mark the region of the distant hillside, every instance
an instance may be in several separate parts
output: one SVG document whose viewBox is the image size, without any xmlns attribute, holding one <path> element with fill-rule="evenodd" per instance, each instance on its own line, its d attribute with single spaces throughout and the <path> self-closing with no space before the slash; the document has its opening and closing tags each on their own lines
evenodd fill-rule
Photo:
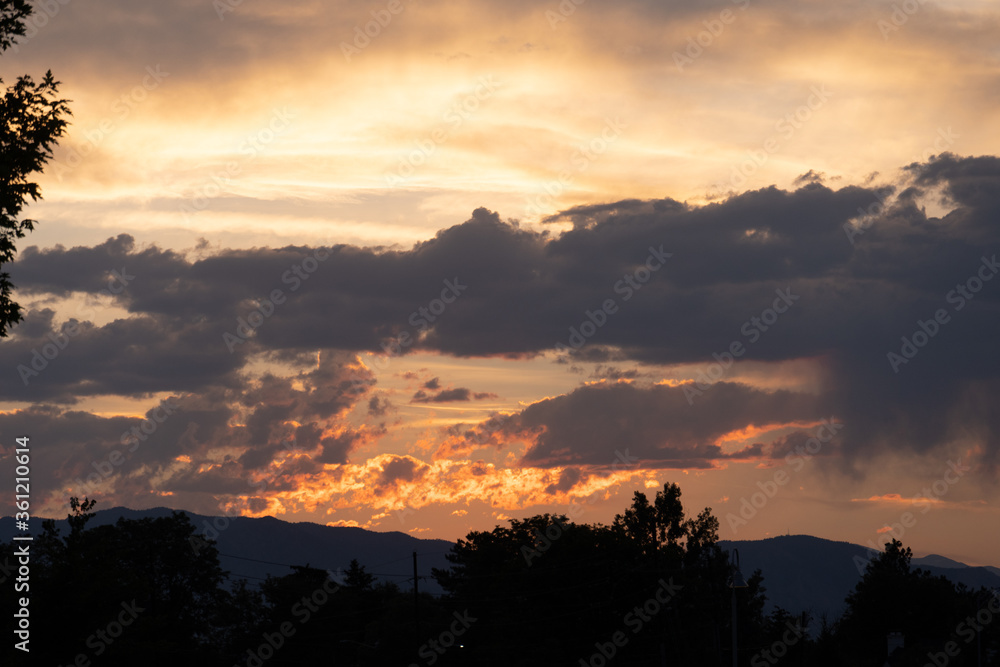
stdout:
<svg viewBox="0 0 1000 667">
<path fill-rule="evenodd" d="M 931 554 L 927 556 L 919 558 L 913 558 L 911 562 L 914 565 L 925 569 L 929 567 L 948 568 L 958 568 L 969 567 L 965 564 L 943 556 Z"/>
<path fill-rule="evenodd" d="M 446 568 L 449 564 L 444 557 L 454 543 L 443 540 L 416 538 L 402 532 L 376 532 L 351 527 L 330 527 L 308 522 L 291 523 L 274 518 L 217 517 L 217 525 L 230 524 L 215 537 L 222 567 L 231 573 L 233 578 L 247 578 L 252 583 L 258 583 L 269 575 L 281 576 L 291 572 L 289 565 L 305 565 L 334 571 L 347 567 L 351 559 L 355 558 L 380 580 L 394 581 L 404 589 L 412 588 L 412 552 L 417 551 L 421 589 L 434 593 L 442 592 L 430 576 L 432 567 Z M 172 510 L 163 507 L 140 511 L 117 507 L 99 511 L 87 526 L 114 524 L 121 516 L 130 519 L 170 517 Z M 8 542 L 15 532 L 14 519 L 5 516 L 0 522 L 0 539 Z M 187 512 L 200 535 L 205 525 L 213 526 L 213 518 Z M 29 528 L 33 534 L 41 533 L 41 519 L 31 519 Z M 56 522 L 61 534 L 69 531 L 64 518 Z"/>
<path fill-rule="evenodd" d="M 869 553 L 868 548 L 845 542 L 837 542 L 806 535 L 776 537 L 754 541 L 721 541 L 720 546 L 727 550 L 735 547 L 739 550 L 742 573 L 748 577 L 756 569 L 762 570 L 768 603 L 768 610 L 778 606 L 794 613 L 809 611 L 819 619 L 824 613 L 831 622 L 845 610 L 844 600 L 859 581 Z M 913 558 L 912 565 L 975 589 L 984 586 L 988 588 L 1000 587 L 1000 573 L 995 568 L 973 567 L 939 556 Z"/>
</svg>

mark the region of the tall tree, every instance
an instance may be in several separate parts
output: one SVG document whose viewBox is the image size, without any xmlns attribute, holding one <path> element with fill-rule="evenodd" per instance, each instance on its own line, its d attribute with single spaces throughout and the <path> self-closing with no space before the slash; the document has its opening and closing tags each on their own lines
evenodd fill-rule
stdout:
<svg viewBox="0 0 1000 667">
<path fill-rule="evenodd" d="M 858 665 L 882 665 L 887 653 L 887 634 L 898 631 L 903 635 L 907 664 L 917 664 L 909 661 L 919 659 L 922 665 L 928 653 L 947 642 L 969 609 L 964 588 L 960 590 L 942 576 L 932 576 L 929 572 L 911 568 L 912 551 L 899 541 L 894 539 L 885 544 L 885 551 L 870 561 L 860 582 L 846 599 L 847 609 L 837 625 L 837 639 L 843 650 L 842 660 Z M 968 655 L 950 660 L 949 665 L 963 665 Z"/>
<path fill-rule="evenodd" d="M 29 179 L 52 158 L 51 150 L 58 138 L 64 134 L 70 112 L 67 101 L 58 97 L 58 82 L 48 70 L 40 82 L 35 83 L 29 75 L 20 76 L 15 83 L 7 88 L 0 102 L 0 268 L 14 259 L 17 241 L 34 229 L 35 220 L 18 218 L 26 203 L 40 199 L 41 195 L 38 184 Z M 0 52 L 8 49 L 17 37 L 25 35 L 25 21 L 32 13 L 32 6 L 25 0 L 0 0 Z M 0 337 L 6 337 L 9 327 L 22 319 L 20 306 L 12 300 L 13 285 L 7 272 L 0 270 Z"/>
<path fill-rule="evenodd" d="M 358 559 L 352 559 L 350 563 L 344 579 L 344 586 L 361 591 L 368 591 L 372 589 L 375 579 L 374 575 L 369 574 L 364 566 L 359 564 Z"/>
<path fill-rule="evenodd" d="M 224 576 L 214 544 L 208 543 L 195 552 L 190 546 L 195 527 L 185 513 L 175 512 L 169 517 L 118 520 L 114 525 L 86 526 L 93 517 L 94 500 L 70 499 L 69 532 L 63 535 L 53 520 L 43 521 L 43 533 L 35 540 L 31 576 L 31 603 L 45 621 L 38 623 L 33 634 L 32 657 L 40 664 L 70 664 L 79 653 L 100 658 L 102 664 L 174 665 L 183 660 L 192 667 L 219 663 L 214 653 L 222 639 L 231 634 L 237 619 L 225 617 L 231 597 L 222 587 Z M 121 634 L 104 640 L 101 633 L 107 630 L 108 635 Z"/>
<path fill-rule="evenodd" d="M 730 570 L 728 557 L 717 545 L 718 521 L 707 508 L 695 518 L 686 519 L 679 486 L 667 483 L 652 501 L 642 492 L 635 493 L 632 504 L 608 526 L 573 523 L 564 516 L 540 515 L 521 520 L 513 519 L 489 532 L 474 531 L 455 545 L 447 557 L 453 566 L 433 572 L 456 610 L 466 611 L 478 620 L 463 638 L 466 648 L 453 654 L 473 665 L 501 665 L 604 664 L 614 658 L 614 665 L 657 664 L 666 657 L 669 664 L 718 664 L 728 646 L 731 592 L 726 585 Z M 748 637 L 763 623 L 764 593 L 759 572 L 750 578 L 750 588 L 738 596 L 738 611 Z"/>
</svg>

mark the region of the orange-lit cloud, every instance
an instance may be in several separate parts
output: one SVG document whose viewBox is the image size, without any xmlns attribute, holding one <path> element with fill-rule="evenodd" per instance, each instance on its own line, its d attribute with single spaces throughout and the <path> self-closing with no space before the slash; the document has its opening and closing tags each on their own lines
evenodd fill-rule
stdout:
<svg viewBox="0 0 1000 667">
<path fill-rule="evenodd" d="M 436 505 L 464 505 L 471 501 L 486 501 L 497 510 L 512 510 L 539 505 L 568 503 L 573 499 L 601 496 L 624 487 L 643 485 L 648 472 L 638 470 L 580 477 L 580 482 L 562 490 L 557 485 L 564 469 L 506 468 L 480 461 L 462 460 L 441 460 L 428 464 L 406 456 L 384 454 L 372 458 L 362 464 L 346 464 L 297 478 L 284 490 L 266 493 L 267 510 L 247 514 L 314 512 L 320 509 L 347 509 L 363 507 L 371 511 L 396 512 Z"/>
<path fill-rule="evenodd" d="M 853 499 L 849 502 L 868 505 L 889 506 L 898 505 L 919 507 L 924 512 L 928 507 L 943 508 L 958 508 L 970 510 L 995 510 L 995 508 L 990 508 L 985 500 L 978 499 L 974 500 L 951 500 L 931 495 L 918 494 L 911 497 L 905 497 L 895 493 L 889 494 L 875 495 L 868 498 Z"/>
</svg>

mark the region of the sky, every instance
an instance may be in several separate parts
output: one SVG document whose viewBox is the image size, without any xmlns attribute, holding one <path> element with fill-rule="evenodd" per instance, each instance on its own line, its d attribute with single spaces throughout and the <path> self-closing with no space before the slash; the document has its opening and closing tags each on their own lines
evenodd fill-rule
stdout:
<svg viewBox="0 0 1000 667">
<path fill-rule="evenodd" d="M 97 498 L 99 508 L 164 506 L 207 514 L 263 516 L 448 539 L 547 511 L 606 525 L 640 492 L 678 483 L 690 517 L 710 506 L 725 540 L 803 533 L 876 547 L 895 536 L 919 554 L 937 553 L 975 564 L 999 565 L 1000 359 L 994 344 L 1000 315 L 1000 39 L 1000 10 L 991 1 L 819 2 L 804 0 L 461 2 L 414 0 L 267 3 L 257 0 L 53 1 L 40 3 L 24 38 L 0 57 L 3 82 L 52 70 L 74 116 L 39 181 L 44 197 L 25 212 L 38 222 L 9 268 L 25 317 L 0 344 L 0 469 L 13 471 L 14 435 L 31 437 L 33 513 L 63 517 L 71 496 Z"/>
</svg>

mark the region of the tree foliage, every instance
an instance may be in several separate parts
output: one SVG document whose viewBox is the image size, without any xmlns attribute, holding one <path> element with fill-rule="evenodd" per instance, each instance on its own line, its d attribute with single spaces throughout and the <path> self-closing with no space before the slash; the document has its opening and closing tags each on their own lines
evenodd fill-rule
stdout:
<svg viewBox="0 0 1000 667">
<path fill-rule="evenodd" d="M 892 632 L 902 633 L 905 648 L 897 659 L 905 662 L 926 659 L 928 654 L 940 651 L 956 632 L 965 617 L 976 612 L 975 596 L 962 585 L 956 586 L 944 577 L 911 567 L 912 553 L 910 548 L 904 548 L 900 541 L 893 539 L 878 556 L 869 561 L 861 580 L 846 599 L 847 609 L 835 628 L 841 656 L 859 665 L 882 665 L 887 651 L 887 636 Z M 950 665 L 975 664 L 973 651 L 966 651 L 964 655 L 948 656 Z"/>
<path fill-rule="evenodd" d="M 0 101 L 0 269 L 15 258 L 16 242 L 34 229 L 35 220 L 20 217 L 23 206 L 41 197 L 39 186 L 32 179 L 52 157 L 52 149 L 60 137 L 64 135 L 70 113 L 67 100 L 60 98 L 58 92 L 59 83 L 48 70 L 37 84 L 29 75 L 20 76 L 13 85 L 8 86 Z M 0 3 L 0 51 L 4 51 L 12 45 L 17 37 L 25 34 L 24 22 L 31 12 L 31 5 L 24 0 L 6 0 Z M 9 326 L 22 320 L 20 305 L 12 300 L 13 285 L 7 272 L 0 270 L 0 337 L 7 336 Z"/>
<path fill-rule="evenodd" d="M 728 557 L 717 545 L 718 521 L 707 508 L 695 518 L 686 518 L 678 485 L 668 484 L 652 499 L 637 491 L 630 506 L 608 526 L 572 523 L 566 516 L 548 514 L 512 521 L 489 532 L 474 532 L 458 542 L 448 557 L 453 567 L 434 573 L 457 608 L 466 608 L 479 620 L 469 631 L 466 653 L 474 664 L 493 665 L 509 664 L 538 665 L 587 663 L 595 652 L 613 645 L 616 664 L 653 664 L 663 655 L 671 656 L 671 664 L 711 664 L 727 658 L 732 591 L 726 586 L 730 572 Z M 738 592 L 738 617 L 748 622 L 761 616 L 764 602 L 759 572 L 750 589 Z M 613 637 L 619 631 L 626 645 L 614 646 Z"/>
<path fill-rule="evenodd" d="M 455 543 L 448 555 L 450 567 L 433 572 L 446 595 L 415 594 L 378 579 L 356 560 L 335 573 L 305 564 L 256 584 L 223 573 L 215 543 L 195 537 L 192 521 L 183 513 L 92 526 L 94 501 L 71 499 L 67 531 L 48 520 L 33 544 L 31 564 L 32 662 L 28 663 L 9 644 L 0 649 L 0 664 L 74 665 L 81 654 L 94 665 L 258 666 L 262 664 L 448 665 L 732 665 L 732 571 L 729 555 L 718 546 L 718 522 L 708 509 L 688 519 L 677 486 L 668 484 L 651 500 L 641 493 L 608 525 L 572 522 L 567 516 L 546 514 L 512 520 L 489 531 L 474 531 Z M 776 608 L 767 614 L 763 572 L 755 569 L 735 595 L 740 667 L 771 665 L 860 666 L 940 664 L 946 657 L 949 667 L 989 663 L 989 651 L 1000 646 L 1000 622 L 990 622 L 1000 605 L 986 590 L 974 592 L 910 567 L 911 552 L 895 539 L 868 565 L 839 620 L 810 629 L 811 617 Z M 887 657 L 887 633 L 902 632 L 905 649 Z M 0 566 L 8 567 L 14 558 L 12 544 L 0 544 Z M 0 604 L 12 609 L 12 586 L 0 587 Z M 0 617 L 0 629 L 10 636 L 13 618 Z"/>
</svg>

